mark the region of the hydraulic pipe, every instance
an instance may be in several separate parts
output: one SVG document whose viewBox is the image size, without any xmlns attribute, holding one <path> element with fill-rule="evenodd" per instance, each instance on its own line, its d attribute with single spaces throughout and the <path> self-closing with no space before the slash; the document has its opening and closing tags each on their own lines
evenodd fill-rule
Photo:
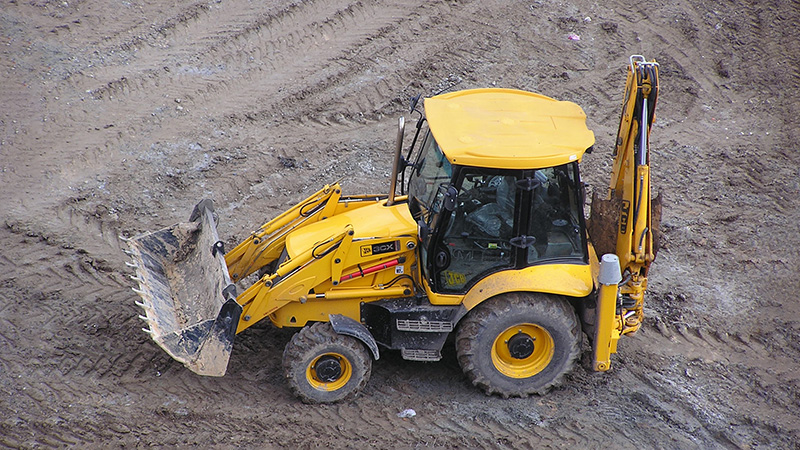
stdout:
<svg viewBox="0 0 800 450">
<path fill-rule="evenodd" d="M 390 261 L 389 261 L 358 271 L 345 275 L 340 278 L 340 282 L 346 281 L 356 277 L 362 277 L 388 268 L 393 267 L 399 264 L 399 259 L 395 259 Z"/>
</svg>

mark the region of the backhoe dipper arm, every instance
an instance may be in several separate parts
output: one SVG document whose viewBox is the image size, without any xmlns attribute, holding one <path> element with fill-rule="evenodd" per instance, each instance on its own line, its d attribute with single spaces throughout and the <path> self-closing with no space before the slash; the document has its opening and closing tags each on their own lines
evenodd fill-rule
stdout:
<svg viewBox="0 0 800 450">
<path fill-rule="evenodd" d="M 604 371 L 610 369 L 610 354 L 616 352 L 617 341 L 621 335 L 635 332 L 639 329 L 644 318 L 643 309 L 644 295 L 647 285 L 647 272 L 656 254 L 654 235 L 660 220 L 660 197 L 651 200 L 649 139 L 658 93 L 658 65 L 655 61 L 647 63 L 642 56 L 635 55 L 630 58 L 624 99 L 617 138 L 613 155 L 614 159 L 613 170 L 607 199 L 592 199 L 592 220 L 599 220 L 604 213 L 609 219 L 612 236 L 593 236 L 597 243 L 611 239 L 608 245 L 596 244 L 597 251 L 611 253 L 602 257 L 594 346 L 594 370 Z"/>
<path fill-rule="evenodd" d="M 649 135 L 653 121 L 658 91 L 658 65 L 654 62 L 645 62 L 642 56 L 632 56 L 628 72 L 625 99 L 613 157 L 615 158 L 609 191 L 609 198 L 622 198 L 622 203 L 619 218 L 616 247 L 616 253 L 619 258 L 623 271 L 628 270 L 646 276 L 646 271 L 655 256 L 651 220 Z"/>
</svg>

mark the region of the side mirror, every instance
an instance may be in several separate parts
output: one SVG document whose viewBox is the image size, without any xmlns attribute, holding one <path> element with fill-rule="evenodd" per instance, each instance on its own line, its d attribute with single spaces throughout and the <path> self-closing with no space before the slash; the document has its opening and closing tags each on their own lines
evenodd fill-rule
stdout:
<svg viewBox="0 0 800 450">
<path fill-rule="evenodd" d="M 426 223 L 425 224 L 424 220 L 420 219 L 421 220 L 418 220 L 419 231 L 418 231 L 420 243 L 425 243 L 430 233 L 430 229 Z"/>
<path fill-rule="evenodd" d="M 418 104 L 421 97 L 421 93 L 411 98 L 410 103 L 410 113 L 414 112 Z"/>
<path fill-rule="evenodd" d="M 446 191 L 444 195 L 443 204 L 444 209 L 451 212 L 456 208 L 457 199 L 458 195 L 458 191 L 453 185 L 448 185 Z"/>
</svg>

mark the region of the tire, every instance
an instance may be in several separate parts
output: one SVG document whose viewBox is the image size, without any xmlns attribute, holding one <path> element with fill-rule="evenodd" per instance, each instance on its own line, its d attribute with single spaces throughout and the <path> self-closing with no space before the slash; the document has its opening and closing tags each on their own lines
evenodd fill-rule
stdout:
<svg viewBox="0 0 800 450">
<path fill-rule="evenodd" d="M 487 300 L 475 307 L 460 323 L 456 336 L 457 357 L 461 368 L 473 384 L 481 388 L 488 394 L 499 394 L 505 398 L 513 396 L 525 397 L 531 394 L 543 394 L 561 382 L 564 375 L 572 370 L 580 354 L 581 338 L 580 324 L 574 310 L 565 298 L 537 293 L 506 293 Z"/>
<path fill-rule="evenodd" d="M 290 390 L 305 403 L 315 404 L 320 403 L 333 403 L 354 398 L 366 384 L 371 374 L 372 359 L 363 343 L 353 337 L 337 334 L 329 323 L 314 323 L 295 334 L 285 348 L 283 355 L 283 368 Z"/>
</svg>

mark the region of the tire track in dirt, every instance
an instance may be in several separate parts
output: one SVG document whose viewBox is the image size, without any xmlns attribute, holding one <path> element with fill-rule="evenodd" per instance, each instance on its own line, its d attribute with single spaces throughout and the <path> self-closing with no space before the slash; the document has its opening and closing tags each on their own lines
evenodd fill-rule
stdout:
<svg viewBox="0 0 800 450">
<path fill-rule="evenodd" d="M 120 161 L 119 147 L 129 145 L 129 138 L 140 140 L 141 135 L 166 126 L 165 121 L 172 124 L 165 133 L 172 139 L 173 128 L 178 128 L 195 114 L 207 115 L 205 111 L 193 112 L 193 104 L 212 105 L 216 111 L 232 111 L 252 102 L 263 102 L 260 93 L 283 95 L 277 86 L 325 67 L 343 49 L 356 47 L 398 11 L 400 7 L 357 2 L 341 7 L 330 1 L 301 3 L 253 23 L 252 10 L 245 9 L 240 15 L 212 15 L 206 20 L 202 20 L 207 14 L 184 14 L 174 21 L 185 25 L 189 33 L 180 33 L 181 27 L 168 26 L 166 34 L 179 40 L 177 54 L 168 58 L 183 58 L 172 62 L 172 69 L 148 72 L 137 80 L 136 71 L 144 68 L 133 66 L 131 80 L 121 76 L 118 83 L 110 82 L 106 99 L 102 89 L 96 92 L 102 100 L 89 100 L 91 108 L 75 108 L 68 123 L 51 123 L 41 135 L 41 145 L 46 148 L 58 146 L 60 141 L 79 142 L 86 148 L 74 158 L 84 166 L 88 164 L 103 174 Z M 271 63 L 280 68 L 280 73 L 263 76 L 263 70 L 250 62 L 257 52 L 267 55 Z M 69 184 L 70 168 L 54 169 L 60 162 L 38 161 L 44 171 L 65 177 L 64 184 Z M 189 63 L 189 68 L 207 66 L 218 72 L 206 77 L 203 71 L 184 70 Z M 68 96 L 75 87 L 74 81 L 61 88 L 62 95 Z M 176 108 L 185 112 L 174 111 L 175 105 L 170 99 L 188 99 Z M 219 24 L 211 27 L 204 36 L 203 26 L 209 22 Z M 327 40 L 334 48 L 323 48 L 320 43 Z M 88 125 L 89 133 L 82 127 L 73 127 L 78 123 Z M 197 32 L 208 39 L 195 40 Z M 213 35 L 215 43 L 207 44 Z M 147 115 L 140 115 L 144 111 L 153 111 Z M 190 57 L 179 55 L 191 53 Z"/>
<path fill-rule="evenodd" d="M 268 48 L 278 42 L 283 48 L 270 52 L 273 57 L 269 61 L 288 73 L 274 77 L 278 79 L 292 78 L 292 71 L 303 71 L 304 67 L 292 67 L 303 61 L 314 59 L 317 73 L 329 71 L 331 55 L 339 56 L 343 53 L 365 53 L 370 41 L 381 41 L 395 25 L 382 25 L 388 20 L 390 24 L 399 9 L 388 9 L 379 5 L 367 10 L 363 4 L 357 3 L 358 9 L 351 5 L 344 9 L 339 9 L 321 24 L 312 21 L 309 25 L 297 24 L 299 14 L 290 14 L 294 22 L 285 30 L 275 30 L 259 23 L 245 29 L 242 36 L 224 40 L 219 45 L 212 47 L 208 53 L 212 57 L 217 54 L 224 60 L 205 64 L 211 66 L 226 65 L 225 71 L 234 73 L 225 79 L 215 80 L 208 85 L 225 92 L 213 98 L 196 98 L 189 96 L 197 104 L 212 103 L 226 109 L 225 104 L 235 105 L 239 109 L 247 109 L 249 104 L 253 104 L 253 92 L 266 91 L 268 98 L 273 89 L 258 89 L 267 82 L 250 78 L 238 81 L 237 74 L 245 74 L 251 70 L 252 51 Z M 281 94 L 279 104 L 268 104 L 259 111 L 275 115 L 274 110 L 286 111 L 286 106 L 305 99 L 313 93 L 316 98 L 331 85 L 352 84 L 348 82 L 365 71 L 370 71 L 375 68 L 377 62 L 360 58 L 344 66 L 339 60 L 335 63 L 341 66 L 333 75 L 319 82 L 312 82 L 313 88 L 302 90 L 292 95 Z M 389 81 L 380 76 L 377 85 L 364 89 L 350 87 L 350 101 L 356 101 L 359 110 L 369 111 L 382 101 L 403 76 L 394 74 Z M 181 91 L 190 88 L 180 79 L 177 84 L 168 76 L 148 77 L 150 82 L 158 86 L 158 91 Z M 330 52 L 319 47 L 320 36 L 334 43 L 344 40 L 343 44 L 336 45 L 343 50 Z M 424 62 L 444 59 L 444 54 L 453 53 L 451 49 L 432 54 L 424 49 L 419 54 L 430 55 Z M 460 57 L 475 56 L 482 49 L 464 45 Z M 118 95 L 122 94 L 126 103 L 134 105 L 140 102 L 129 102 L 131 94 L 123 89 Z M 143 85 L 129 91 L 148 91 L 155 87 Z M 326 97 L 321 103 L 327 111 L 334 109 Z M 270 30 L 270 39 L 264 40 L 262 36 L 262 27 Z M 307 14 L 308 21 L 318 17 L 319 11 L 312 11 Z M 383 47 L 375 52 L 395 52 L 391 47 Z M 314 29 L 314 24 L 318 28 L 329 28 L 329 33 Z M 407 72 L 415 72 L 417 68 L 412 64 Z M 366 22 L 374 25 L 366 29 L 362 25 Z M 340 91 L 329 98 L 341 98 Z M 311 120 L 328 124 L 312 116 Z M 96 95 L 103 96 L 102 88 Z M 258 104 L 263 104 L 265 99 L 259 99 Z M 274 19 L 280 26 L 282 20 Z M 401 38 L 391 38 L 394 43 Z M 348 79 L 341 80 L 345 73 Z M 376 30 L 371 36 L 369 30 Z M 410 27 L 404 26 L 406 33 Z M 244 115 L 252 117 L 251 112 Z M 266 21 L 269 25 L 272 17 Z M 346 57 L 337 59 L 350 60 Z M 204 54 L 203 59 L 210 58 Z"/>
<path fill-rule="evenodd" d="M 105 206 L 96 207 L 93 215 L 87 215 L 79 210 L 81 200 L 73 198 L 62 204 L 56 209 L 55 217 L 48 225 L 52 228 L 66 228 L 74 230 L 75 234 L 81 236 L 81 245 L 84 245 L 83 239 L 94 245 L 87 250 L 95 254 L 102 254 L 106 256 L 119 256 L 122 249 L 119 234 L 117 218 L 109 212 Z"/>
<path fill-rule="evenodd" d="M 309 89 L 296 97 L 288 97 L 276 107 L 251 111 L 231 117 L 233 125 L 241 125 L 251 121 L 263 120 L 270 124 L 283 124 L 292 120 L 292 127 L 323 126 L 328 130 L 335 130 L 341 125 L 348 127 L 351 122 L 363 123 L 367 120 L 380 120 L 383 115 L 404 110 L 406 99 L 390 92 L 407 91 L 408 97 L 416 93 L 430 94 L 471 77 L 479 55 L 488 60 L 502 48 L 492 35 L 493 31 L 488 25 L 484 25 L 486 37 L 478 33 L 468 36 L 460 36 L 457 28 L 448 26 L 440 27 L 436 31 L 453 44 L 443 48 L 432 43 L 413 38 L 420 32 L 416 27 L 420 25 L 412 14 L 408 21 L 398 23 L 385 29 L 385 34 L 361 47 L 357 55 L 342 58 L 346 69 Z M 480 11 L 479 4 L 468 4 L 442 11 L 441 15 L 451 17 L 451 22 L 470 21 Z M 446 68 L 451 71 L 452 80 L 432 78 L 439 69 L 432 72 L 428 69 L 446 61 L 458 61 L 457 66 Z M 583 93 L 579 95 L 582 100 L 589 99 L 596 103 L 596 93 L 605 91 L 580 88 Z M 376 57 L 382 61 L 389 60 L 402 61 L 403 64 L 388 70 L 377 63 Z M 542 42 L 545 52 L 557 53 L 564 50 L 555 45 Z M 374 81 L 370 81 L 372 85 L 362 86 L 363 73 L 368 73 Z M 426 89 L 408 90 L 409 82 L 426 85 Z M 403 42 L 403 45 L 384 46 L 387 40 L 391 42 Z M 299 112 L 291 107 L 296 103 L 303 108 Z M 459 88 L 471 87 L 469 79 L 466 84 L 461 84 Z M 351 111 L 355 109 L 354 114 L 329 111 Z M 422 15 L 438 16 L 425 10 Z M 276 119 L 275 110 L 280 110 L 281 117 Z M 429 28 L 434 25 L 422 23 L 422 28 Z"/>
<path fill-rule="evenodd" d="M 106 380 L 132 372 L 132 363 L 140 357 L 145 339 L 132 331 L 120 331 L 115 327 L 135 314 L 133 295 L 118 274 L 88 252 L 13 225 L 0 227 L 0 244 L 4 250 L 0 265 L 0 295 L 1 301 L 0 321 L 4 326 L 0 340 L 1 384 L 14 387 L 11 403 L 0 405 L 1 415 L 11 418 L 15 425 L 8 431 L 6 444 L 13 446 L 39 444 L 49 446 L 74 445 L 92 440 L 61 417 L 75 403 L 105 403 L 109 391 L 103 386 Z M 76 376 L 82 379 L 94 379 L 97 384 L 73 384 L 68 381 Z M 25 329 L 17 327 L 17 323 L 26 323 Z"/>
<path fill-rule="evenodd" d="M 154 73 L 145 70 L 140 80 L 125 78 L 110 82 L 106 87 L 92 90 L 93 97 L 103 99 L 117 93 L 117 100 L 124 103 L 121 115 L 133 114 L 143 109 L 141 105 L 162 103 L 165 93 L 173 98 L 188 98 L 191 102 L 215 105 L 216 109 L 225 111 L 251 104 L 265 94 L 270 95 L 281 82 L 314 71 L 316 67 L 325 67 L 330 59 L 346 48 L 355 46 L 389 20 L 396 9 L 369 3 L 356 2 L 343 7 L 328 1 L 293 6 L 252 23 L 253 15 L 235 16 L 251 21 L 232 25 L 242 31 L 225 36 L 220 30 L 228 27 L 222 25 L 206 30 L 192 29 L 193 33 L 179 36 L 189 41 L 178 45 L 180 52 L 192 55 L 170 57 L 172 68 Z M 214 36 L 215 44 L 203 46 L 205 36 Z M 264 63 L 272 65 L 273 73 L 268 73 L 261 67 Z M 229 16 L 216 14 L 214 18 L 231 21 Z M 188 63 L 197 69 L 179 68 Z M 199 46 L 196 36 L 199 32 L 201 37 Z M 319 17 L 327 17 L 324 21 L 318 23 Z M 128 84 L 128 89 L 116 88 Z M 369 13 L 365 12 L 366 7 L 373 10 Z M 322 42 L 330 44 L 323 49 Z M 366 21 L 361 18 L 367 16 L 371 19 Z M 263 60 L 255 58 L 267 55 Z"/>
<path fill-rule="evenodd" d="M 94 257 L 83 249 L 74 249 L 70 244 L 62 244 L 43 235 L 8 224 L 0 232 L 0 240 L 4 249 L 4 256 L 0 261 L 3 276 L 0 281 L 3 285 L 34 293 L 45 301 L 29 312 L 41 316 L 38 325 L 47 325 L 54 321 L 63 322 L 67 325 L 76 326 L 89 319 L 94 319 L 101 316 L 108 317 L 108 309 L 104 309 L 102 305 L 97 305 L 93 308 L 82 309 L 85 303 L 98 302 L 105 298 L 111 298 L 113 302 L 127 286 L 103 259 Z M 68 309 L 75 317 L 59 315 L 51 311 L 40 312 L 39 308 L 47 308 L 60 305 L 59 301 L 64 298 L 75 304 Z M 17 312 L 20 302 L 12 302 L 4 305 L 3 313 Z M 81 318 L 79 322 L 71 323 L 77 316 Z M 133 293 L 126 296 L 133 298 Z"/>
<path fill-rule="evenodd" d="M 789 446 L 791 437 L 800 434 L 798 424 L 766 417 L 749 415 L 741 416 L 740 403 L 753 401 L 752 393 L 757 392 L 768 404 L 779 405 L 785 417 L 792 414 L 785 397 L 797 397 L 790 390 L 800 385 L 800 377 L 792 368 L 791 354 L 778 347 L 768 348 L 752 335 L 739 333 L 729 334 L 725 331 L 680 324 L 668 325 L 657 318 L 654 324 L 642 329 L 642 337 L 636 340 L 637 354 L 640 350 L 649 360 L 667 359 L 671 371 L 682 371 L 683 377 L 674 377 L 644 370 L 630 373 L 637 379 L 638 393 L 647 410 L 659 414 L 663 422 L 688 433 L 692 433 L 708 445 L 747 447 L 754 445 L 755 441 L 742 440 L 742 436 L 769 436 L 776 428 L 782 430 L 780 441 Z M 705 374 L 717 380 L 717 386 L 693 386 L 692 379 Z M 774 336 L 769 336 L 763 342 L 775 342 Z M 797 329 L 790 331 L 797 337 Z M 752 389 L 754 381 L 757 387 Z"/>
<path fill-rule="evenodd" d="M 241 178 L 237 176 L 231 176 L 230 173 L 231 171 L 225 170 L 218 173 L 214 175 L 219 175 L 220 179 L 215 179 L 215 182 L 219 182 L 216 184 L 227 185 L 237 185 L 239 190 L 246 190 L 250 187 L 246 181 L 243 185 L 241 182 Z M 290 102 L 294 101 L 303 100 L 307 96 L 312 96 L 318 97 L 321 91 L 314 89 L 316 90 L 311 90 L 304 93 L 301 92 L 301 96 L 299 98 L 292 100 L 292 97 L 288 97 Z M 352 48 L 356 48 L 364 46 L 365 42 L 372 40 L 379 41 L 378 37 L 381 37 L 381 34 L 370 37 L 366 37 L 367 41 L 364 40 L 364 38 L 360 38 L 356 43 L 351 45 Z M 259 27 L 249 27 L 246 32 L 245 37 L 249 39 L 255 37 L 254 33 L 261 31 Z M 366 21 L 372 23 L 378 23 L 381 21 L 376 19 L 375 15 L 364 15 L 363 19 L 358 18 L 358 22 Z M 359 73 L 358 69 L 361 64 L 360 62 L 356 62 L 356 63 L 346 66 L 344 70 L 356 73 Z M 291 53 L 286 57 L 287 59 L 293 57 L 291 55 L 300 54 L 306 51 L 305 47 L 301 47 L 299 48 L 293 49 Z M 249 94 L 252 90 L 252 87 L 246 83 L 246 80 L 242 81 L 244 87 L 236 87 L 235 89 L 243 90 Z M 109 161 L 107 155 L 105 155 L 101 152 L 95 152 L 95 158 L 99 158 L 103 155 L 105 165 L 109 163 L 114 160 Z M 198 104 L 218 104 L 215 99 L 205 98 L 202 102 L 198 102 Z M 344 126 L 340 132 L 348 131 L 352 128 L 348 121 L 344 121 Z M 303 117 L 308 115 L 308 111 L 304 108 L 300 113 L 299 120 L 304 121 Z M 351 94 L 350 98 L 353 98 L 353 95 L 358 96 L 363 91 L 350 89 Z M 168 121 L 183 120 L 179 117 L 173 117 L 165 117 L 163 121 Z M 129 142 L 129 140 L 121 135 L 113 139 L 119 139 L 123 143 Z M 327 99 L 323 101 L 322 107 L 317 110 L 325 110 L 330 111 L 330 109 L 326 109 L 331 106 L 329 105 L 325 106 L 324 103 Z M 367 99 L 367 104 L 373 104 L 378 102 L 378 100 Z M 153 89 L 162 92 L 164 92 L 166 88 L 162 86 Z M 142 93 L 138 91 L 127 95 L 130 96 L 135 97 Z M 284 112 L 288 109 L 285 108 L 280 104 L 276 107 Z M 345 30 L 341 32 L 346 36 L 353 33 L 349 31 Z M 382 95 L 381 90 L 376 88 L 375 92 L 378 96 Z M 358 31 L 356 34 L 357 37 L 362 35 L 366 32 L 362 31 Z M 296 41 L 300 43 L 304 42 L 304 38 L 298 38 Z M 328 98 L 335 98 L 338 96 L 336 92 Z M 231 47 L 238 47 L 239 44 L 231 44 Z M 353 24 L 350 23 L 345 25 L 352 28 Z M 261 45 L 257 43 L 253 45 L 257 48 Z M 313 13 L 309 13 L 309 18 L 313 17 Z M 336 132 L 335 128 L 334 130 L 326 130 L 329 132 Z M 292 30 L 292 33 L 297 33 L 300 31 Z M 386 27 L 384 27 L 382 32 L 386 32 Z M 175 151 L 183 148 L 176 147 Z M 435 55 L 431 58 L 435 59 L 438 57 Z M 309 39 L 305 39 L 305 41 L 312 42 Z M 384 80 L 383 82 L 384 84 L 389 83 Z M 383 92 L 387 92 L 388 86 Z M 127 98 L 125 100 L 126 102 L 131 99 Z M 426 54 L 428 52 L 421 52 L 422 54 Z M 124 126 L 122 126 L 123 129 L 128 129 Z M 382 49 L 387 49 L 387 47 L 382 47 Z M 225 53 L 229 53 L 227 48 Z M 358 122 L 363 122 L 363 117 L 362 119 Z M 234 171 L 236 170 L 236 167 L 233 167 Z M 385 16 L 390 17 L 387 13 Z M 286 70 L 291 70 L 291 64 L 289 69 Z M 360 9 L 364 9 L 363 5 Z M 384 16 L 382 16 L 377 18 L 379 19 Z M 345 99 L 346 102 L 350 100 Z M 238 105 L 243 107 L 245 105 Z M 364 14 L 368 14 L 365 11 Z M 229 45 L 228 43 L 223 45 Z M 328 70 L 323 68 L 322 70 Z M 124 145 L 130 145 L 129 143 Z M 170 80 L 165 80 L 168 82 Z M 168 128 L 171 130 L 173 128 Z M 228 91 L 231 89 L 227 89 Z M 314 110 L 312 107 L 312 111 Z M 124 176 L 128 176 L 127 174 Z"/>
<path fill-rule="evenodd" d="M 131 65 L 103 67 L 93 76 L 96 80 L 87 80 L 90 84 L 86 85 L 95 97 L 104 98 L 115 95 L 130 96 L 138 91 L 156 87 L 161 88 L 169 83 L 180 86 L 180 84 L 169 81 L 170 77 L 189 75 L 194 71 L 196 75 L 214 75 L 224 63 L 232 61 L 253 34 L 259 33 L 260 28 L 280 25 L 287 16 L 293 16 L 293 11 L 304 8 L 298 4 L 287 4 L 280 12 L 269 14 L 270 6 L 246 1 L 232 1 L 224 8 L 203 8 L 203 14 L 195 14 L 187 17 L 179 16 L 174 22 L 180 22 L 181 27 L 160 28 L 157 35 L 139 36 L 121 45 L 124 50 L 137 49 Z M 219 51 L 224 46 L 226 50 L 230 41 L 234 41 L 234 55 Z M 179 69 L 188 63 L 194 63 L 187 69 Z M 166 41 L 161 45 L 157 45 L 157 41 Z M 259 18 L 263 14 L 268 14 L 263 18 Z M 141 46 L 140 41 L 147 44 Z"/>
<path fill-rule="evenodd" d="M 270 105 L 269 97 L 285 97 L 284 89 L 293 90 L 292 81 L 318 72 L 324 75 L 333 60 L 341 53 L 360 46 L 396 15 L 403 5 L 387 5 L 357 2 L 343 6 L 327 1 L 306 3 L 252 22 L 253 18 L 243 13 L 232 18 L 228 15 L 201 20 L 206 14 L 192 15 L 186 20 L 190 33 L 171 32 L 179 42 L 179 55 L 195 51 L 191 56 L 172 62 L 172 69 L 136 76 L 137 67 L 130 68 L 132 77 L 99 93 L 100 100 L 88 100 L 91 108 L 75 109 L 72 122 L 55 124 L 42 137 L 42 147 L 56 147 L 62 139 L 68 142 L 78 141 L 86 148 L 74 158 L 83 167 L 95 167 L 100 175 L 120 171 L 115 168 L 132 148 L 147 151 L 147 142 L 175 139 L 174 130 L 192 128 L 181 125 L 198 119 L 197 114 L 206 116 L 210 105 L 212 116 L 224 115 L 256 103 Z M 70 184 L 71 171 L 69 166 L 53 169 L 59 162 L 37 161 L 48 172 L 64 178 L 63 184 Z M 209 45 L 203 39 L 195 40 L 194 35 L 208 22 L 223 23 L 231 24 L 217 26 L 208 31 L 208 36 L 225 35 Z M 268 74 L 250 61 L 258 51 L 281 70 Z M 221 68 L 209 76 L 185 68 L 202 66 Z M 63 89 L 65 95 L 75 87 L 74 82 Z M 175 105 L 172 99 L 182 99 L 183 103 Z M 76 128 L 75 123 L 87 124 Z M 174 150 L 184 150 L 181 145 Z M 151 138 L 142 140 L 143 135 Z"/>
<path fill-rule="evenodd" d="M 412 26 L 416 24 L 414 14 L 383 27 L 354 49 L 336 60 L 337 67 L 327 77 L 292 95 L 286 96 L 277 103 L 266 107 L 259 105 L 257 109 L 231 115 L 229 119 L 232 124 L 241 124 L 250 121 L 263 121 L 275 125 L 286 125 L 330 129 L 337 134 L 337 128 L 350 128 L 371 121 L 380 120 L 383 115 L 405 110 L 408 100 L 399 95 L 426 68 L 460 50 L 464 56 L 474 56 L 483 49 L 472 38 L 453 45 L 461 46 L 458 50 L 446 49 L 424 41 L 416 42 L 410 39 L 415 32 Z M 402 61 L 402 66 L 386 66 L 387 61 Z M 390 45 L 396 42 L 404 42 L 404 45 Z M 370 21 L 375 19 L 371 16 L 364 19 Z M 275 111 L 281 111 L 277 118 Z M 419 8 L 430 8 L 426 5 Z"/>
<path fill-rule="evenodd" d="M 492 448 L 499 443 L 512 448 L 524 448 L 519 435 L 531 442 L 570 442 L 580 445 L 590 443 L 591 430 L 569 421 L 547 428 L 523 428 L 518 424 L 526 421 L 495 411 L 489 416 L 474 409 L 454 413 L 444 418 L 433 411 L 414 420 L 414 433 L 399 427 L 392 413 L 374 414 L 382 408 L 373 397 L 362 396 L 359 404 L 319 408 L 311 408 L 294 402 L 285 396 L 277 405 L 291 417 L 305 416 L 303 423 L 321 423 L 318 433 L 332 438 L 344 430 L 334 425 L 356 420 L 365 439 L 378 433 L 385 438 L 390 435 L 398 442 L 410 445 L 419 444 L 422 438 L 417 431 L 423 430 L 431 436 L 445 436 L 451 441 L 461 435 L 465 445 L 475 448 Z M 128 391 L 144 393 L 156 389 L 175 397 L 175 403 L 169 403 L 157 410 L 164 419 L 174 424 L 168 428 L 171 436 L 196 433 L 199 429 L 183 420 L 189 418 L 196 423 L 214 422 L 214 416 L 187 415 L 184 398 L 202 396 L 206 405 L 226 405 L 226 399 L 239 399 L 252 389 L 236 374 L 221 380 L 195 377 L 176 364 L 165 361 L 168 368 L 161 373 L 162 380 L 170 382 L 160 388 L 129 385 Z M 30 431 L 36 442 L 46 445 L 73 445 L 103 436 L 103 432 L 88 425 L 81 429 L 59 420 L 55 410 L 36 405 L 47 398 L 56 406 L 75 401 L 88 394 L 54 380 L 23 385 L 27 398 L 22 404 L 33 402 L 31 407 L 52 420 L 27 422 L 21 427 Z M 91 265 L 84 261 L 74 262 L 72 255 L 57 255 L 56 262 L 66 260 L 62 268 L 53 269 L 60 277 L 60 302 L 99 295 L 110 286 L 117 304 L 130 294 L 116 293 L 118 283 L 114 279 L 108 280 Z M 73 371 L 82 378 L 98 377 L 101 391 L 105 389 L 103 379 L 113 376 L 133 381 L 142 375 L 131 371 L 114 372 L 109 368 L 126 364 L 124 356 L 111 356 L 116 352 L 108 350 L 109 356 L 96 359 L 89 354 L 74 368 L 60 371 L 65 376 Z M 665 417 L 672 417 L 679 411 L 684 424 L 687 416 L 707 421 L 707 413 L 692 406 L 668 407 L 652 393 L 637 396 L 649 409 Z M 716 345 L 720 354 L 725 353 L 727 344 L 702 330 L 676 328 L 677 334 L 682 336 L 679 346 L 707 352 L 709 343 Z M 89 307 L 87 318 L 68 318 L 63 326 L 69 330 L 101 320 L 106 310 L 92 314 Z M 23 267 L 42 263 L 40 258 L 17 258 L 17 253 L 11 252 L 4 262 L 14 260 Z M 376 387 L 375 396 L 397 398 L 398 392 L 390 384 Z M 29 253 L 48 254 L 54 246 L 33 235 L 40 243 Z M 117 330 L 107 337 L 114 340 L 129 339 L 128 332 Z M 655 392 L 663 388 L 645 378 L 641 381 Z M 36 283 L 36 278 L 27 277 L 13 280 L 26 285 Z M 3 244 L 12 249 L 16 246 L 7 244 L 14 240 L 4 231 Z M 661 348 L 664 343 L 650 337 L 646 342 Z M 101 404 L 105 401 L 101 393 L 96 393 L 93 401 Z M 56 316 L 53 310 L 45 308 L 41 313 L 46 316 Z M 11 233 L 18 240 L 23 239 L 22 233 Z M 286 387 L 274 385 L 273 390 L 284 391 Z M 130 360 L 142 362 L 141 355 L 136 355 Z M 228 433 L 232 430 L 221 426 L 219 432 Z M 123 328 L 139 330 L 127 323 Z M 84 311 L 87 305 L 75 304 Z M 102 331 L 99 336 L 88 336 L 92 340 L 102 336 Z M 144 343 L 137 339 L 138 349 Z M 9 439 L 22 434 L 15 432 Z M 64 358 L 69 360 L 75 356 L 69 355 Z M 108 329 L 101 324 L 100 331 Z M 24 248 L 31 250 L 28 242 Z M 347 427 L 344 431 L 355 432 Z"/>
<path fill-rule="evenodd" d="M 81 0 L 58 4 L 51 2 L 24 2 L 12 3 L 3 11 L 14 17 L 31 18 L 36 21 L 37 27 L 45 31 L 42 37 L 49 42 L 61 43 L 71 47 L 82 47 L 90 49 L 84 57 L 88 59 L 91 67 L 103 62 L 98 55 L 104 52 L 115 55 L 128 50 L 140 50 L 149 46 L 155 46 L 164 36 L 202 14 L 218 2 L 178 2 L 171 4 L 162 2 L 140 3 L 136 4 L 126 3 L 114 6 L 114 11 L 110 11 L 103 5 Z M 67 71 L 66 77 L 79 71 Z"/>
</svg>

